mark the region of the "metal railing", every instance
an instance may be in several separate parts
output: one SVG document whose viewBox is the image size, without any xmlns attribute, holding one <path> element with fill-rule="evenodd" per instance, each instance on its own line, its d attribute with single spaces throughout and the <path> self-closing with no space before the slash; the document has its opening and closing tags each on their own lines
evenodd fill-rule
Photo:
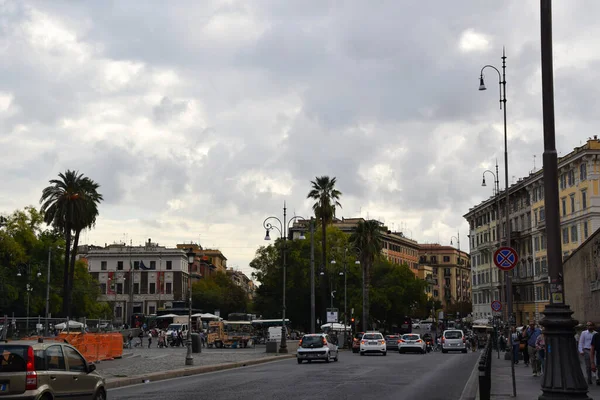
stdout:
<svg viewBox="0 0 600 400">
<path fill-rule="evenodd" d="M 492 335 L 488 335 L 488 339 L 485 347 L 479 358 L 478 366 L 479 374 L 479 399 L 484 400 L 490 400 L 491 396 L 491 374 L 492 352 Z"/>
</svg>

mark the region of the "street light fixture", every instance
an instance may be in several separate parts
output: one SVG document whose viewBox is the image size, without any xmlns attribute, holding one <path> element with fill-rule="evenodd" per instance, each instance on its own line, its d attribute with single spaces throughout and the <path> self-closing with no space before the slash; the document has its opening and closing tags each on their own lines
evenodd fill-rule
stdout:
<svg viewBox="0 0 600 400">
<path fill-rule="evenodd" d="M 192 341 L 191 337 L 192 321 L 192 289 L 191 284 L 192 266 L 195 261 L 195 257 L 196 255 L 192 247 L 190 247 L 187 253 L 189 273 L 188 276 L 188 327 L 186 341 L 187 351 L 185 361 L 185 365 L 193 365 L 194 363 L 192 352 Z"/>
<path fill-rule="evenodd" d="M 18 268 L 17 273 L 17 277 L 21 277 L 25 272 L 27 277 L 26 290 L 26 326 L 25 335 L 29 337 L 29 322 L 30 300 L 30 296 L 33 291 L 33 287 L 29 282 L 31 274 L 31 266 L 28 264 L 22 264 L 17 267 Z M 40 277 L 41 275 L 39 268 L 35 276 Z M 27 272 L 24 271 L 26 267 Z"/>
<path fill-rule="evenodd" d="M 505 182 L 505 199 L 506 239 L 506 246 L 511 247 L 511 233 L 509 203 L 509 182 L 507 133 L 506 86 L 506 59 L 505 50 L 503 47 L 502 64 L 502 73 L 495 67 L 491 65 L 486 65 L 481 68 L 479 90 L 486 90 L 483 72 L 486 68 L 490 68 L 494 70 L 498 73 L 499 80 L 500 100 L 500 107 L 503 111 L 504 145 Z M 507 302 L 509 319 L 508 324 L 512 327 L 517 322 L 513 320 L 512 297 L 512 281 L 507 271 L 505 271 L 504 276 L 506 284 Z M 510 352 L 511 356 L 511 372 L 513 392 L 513 397 L 516 397 L 516 384 L 514 368 L 513 352 Z M 512 349 L 512 335 L 509 335 L 509 345 Z"/>
<path fill-rule="evenodd" d="M 543 327 L 547 353 L 541 388 L 543 393 L 538 399 L 590 399 L 587 395 L 588 390 L 576 351 L 576 345 L 574 337 L 574 328 L 577 323 L 572 317 L 573 312 L 565 302 L 564 289 L 559 207 L 558 172 L 558 162 L 555 139 L 554 95 L 552 47 L 552 13 L 550 0 L 541 0 L 541 60 L 544 142 L 543 165 L 543 174 L 545 194 L 548 270 L 551 298 L 550 304 L 545 307 L 544 316 L 540 323 Z"/>
<path fill-rule="evenodd" d="M 280 237 L 283 242 L 282 258 L 283 270 L 283 277 L 282 314 L 282 334 L 279 353 L 288 353 L 285 321 L 286 311 L 286 244 L 288 233 L 293 222 L 300 220 L 305 220 L 305 218 L 298 216 L 294 216 L 287 222 L 287 211 L 286 204 L 284 201 L 283 212 L 283 221 L 277 217 L 273 216 L 267 217 L 263 222 L 263 226 L 266 231 L 265 240 L 270 240 L 270 231 L 274 229 L 280 232 Z M 275 225 L 268 221 L 277 221 L 279 226 Z M 305 239 L 305 235 L 301 232 L 300 239 Z M 311 223 L 311 232 L 312 230 L 312 221 Z"/>
<path fill-rule="evenodd" d="M 344 332 L 347 325 L 348 320 L 347 311 L 347 274 L 348 276 L 347 269 L 347 254 L 348 250 L 354 251 L 359 258 L 361 252 L 360 248 L 352 246 L 350 247 L 344 247 L 344 256 L 343 271 L 339 271 L 339 276 L 344 276 Z M 355 265 L 360 265 L 360 260 L 355 260 Z M 336 263 L 335 258 L 331 261 L 332 265 Z"/>
</svg>

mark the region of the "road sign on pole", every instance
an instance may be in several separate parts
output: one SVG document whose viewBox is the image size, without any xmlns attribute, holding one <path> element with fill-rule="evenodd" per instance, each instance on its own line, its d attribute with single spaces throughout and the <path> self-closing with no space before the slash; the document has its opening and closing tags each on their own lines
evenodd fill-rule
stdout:
<svg viewBox="0 0 600 400">
<path fill-rule="evenodd" d="M 510 247 L 501 247 L 495 251 L 493 258 L 494 264 L 500 269 L 504 271 L 509 271 L 513 269 L 516 265 L 519 259 L 518 255 L 514 249 Z"/>
<path fill-rule="evenodd" d="M 498 312 L 502 310 L 502 305 L 500 301 L 496 300 L 491 303 L 491 308 L 494 312 Z"/>
</svg>

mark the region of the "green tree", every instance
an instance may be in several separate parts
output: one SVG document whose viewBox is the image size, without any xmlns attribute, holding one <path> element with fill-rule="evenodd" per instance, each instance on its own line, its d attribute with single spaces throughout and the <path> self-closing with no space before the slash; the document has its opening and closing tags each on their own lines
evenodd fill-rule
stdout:
<svg viewBox="0 0 600 400">
<path fill-rule="evenodd" d="M 97 191 L 99 185 L 89 178 L 84 176 L 77 171 L 67 170 L 64 174 L 59 172 L 59 179 L 53 179 L 49 181 L 50 185 L 44 189 L 40 200 L 44 221 L 63 234 L 65 239 L 65 255 L 63 277 L 63 304 L 62 311 L 65 316 L 72 316 L 72 301 L 71 297 L 74 286 L 75 264 L 79 235 L 82 230 L 93 226 L 98 215 L 98 206 L 103 197 Z M 73 241 L 73 231 L 76 235 Z"/>
<path fill-rule="evenodd" d="M 97 298 L 100 296 L 100 291 L 99 282 L 93 278 L 87 269 L 87 265 L 82 259 L 75 262 L 75 272 L 73 284 L 73 307 L 74 315 L 84 315 L 88 318 L 94 319 L 101 318 L 112 315 L 112 309 L 108 303 L 104 302 L 97 302 Z"/>
<path fill-rule="evenodd" d="M 336 207 L 341 207 L 339 200 L 342 193 L 335 188 L 336 181 L 336 177 L 331 178 L 327 176 L 316 177 L 314 181 L 311 181 L 312 188 L 306 198 L 316 200 L 312 207 L 316 218 L 321 223 L 321 247 L 322 252 L 321 256 L 323 269 L 327 264 L 327 243 L 326 236 L 327 225 L 330 224 L 335 216 Z M 323 308 L 323 322 L 325 319 L 325 311 Z"/>
<path fill-rule="evenodd" d="M 379 222 L 374 220 L 368 220 L 366 221 L 360 221 L 357 226 L 356 230 L 352 235 L 350 240 L 354 247 L 357 247 L 361 252 L 360 256 L 362 269 L 363 285 L 362 325 L 365 332 L 368 328 L 369 324 L 369 316 L 370 302 L 369 298 L 370 286 L 370 270 L 374 263 L 375 259 L 380 257 L 382 247 L 381 232 L 381 228 Z"/>
<path fill-rule="evenodd" d="M 234 284 L 228 275 L 222 272 L 216 274 L 205 278 L 193 284 L 192 289 L 192 300 L 194 308 L 198 308 L 206 312 L 213 312 L 218 309 L 225 318 L 229 313 L 240 312 L 245 313 L 249 311 L 249 300 L 245 291 L 240 287 Z"/>
</svg>

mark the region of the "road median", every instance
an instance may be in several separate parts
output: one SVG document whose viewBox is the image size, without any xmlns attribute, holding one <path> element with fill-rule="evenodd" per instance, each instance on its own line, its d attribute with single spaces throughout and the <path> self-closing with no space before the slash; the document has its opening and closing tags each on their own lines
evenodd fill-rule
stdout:
<svg viewBox="0 0 600 400">
<path fill-rule="evenodd" d="M 123 387 L 138 384 L 163 380 L 200 374 L 219 371 L 267 363 L 288 358 L 295 358 L 296 354 L 278 354 L 272 356 L 256 359 L 209 365 L 199 366 L 195 366 L 166 371 L 155 372 L 133 376 L 123 377 L 112 377 L 106 379 L 106 387 L 109 389 Z"/>
</svg>

